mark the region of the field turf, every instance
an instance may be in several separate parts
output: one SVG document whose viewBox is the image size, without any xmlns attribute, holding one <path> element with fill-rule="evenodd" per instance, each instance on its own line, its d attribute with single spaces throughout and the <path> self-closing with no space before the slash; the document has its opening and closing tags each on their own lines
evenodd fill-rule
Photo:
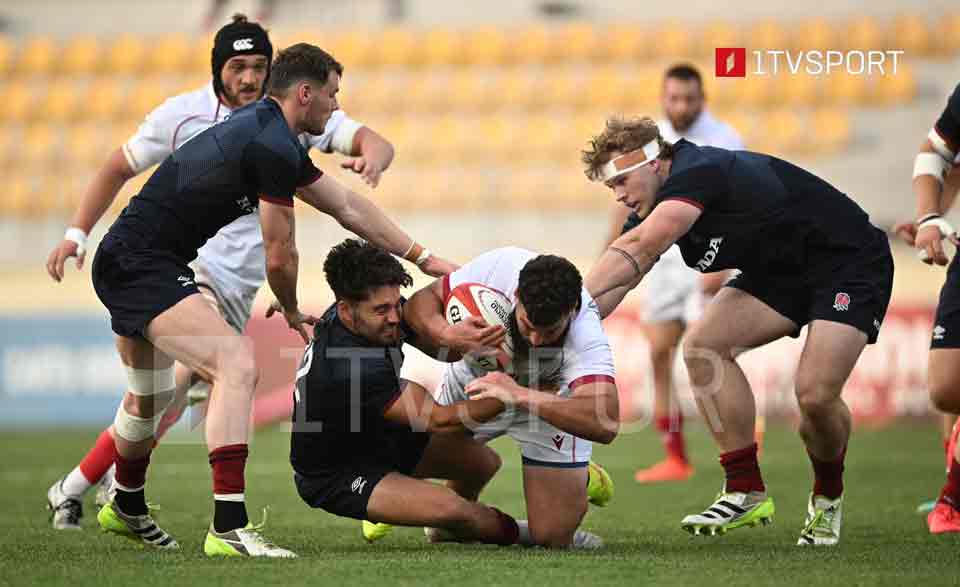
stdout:
<svg viewBox="0 0 960 587">
<path fill-rule="evenodd" d="M 722 538 L 690 537 L 679 529 L 679 519 L 710 504 L 723 478 L 704 429 L 690 425 L 690 444 L 698 472 L 688 483 L 640 487 L 631 479 L 636 466 L 660 458 L 659 442 L 651 429 L 621 436 L 612 446 L 597 448 L 595 456 L 613 475 L 617 493 L 610 507 L 592 508 L 583 525 L 604 537 L 608 545 L 599 552 L 553 552 L 535 549 L 425 544 L 421 529 L 400 529 L 372 546 L 360 539 L 359 523 L 308 509 L 295 494 L 287 461 L 288 434 L 279 428 L 259 433 L 251 449 L 247 487 L 251 517 L 258 522 L 262 506 L 270 505 L 266 537 L 301 554 L 296 561 L 240 560 L 207 560 L 200 549 L 211 511 L 209 469 L 202 444 L 171 441 L 154 453 L 147 498 L 161 507 L 157 518 L 180 542 L 184 550 L 175 554 L 148 552 L 96 529 L 92 491 L 86 503 L 83 532 L 53 532 L 44 509 L 46 488 L 74 464 L 95 436 L 95 431 L 0 431 L 0 585 L 221 585 L 236 587 L 285 584 L 342 585 L 350 587 L 408 585 L 550 585 L 555 586 L 665 584 L 688 585 L 934 585 L 958 583 L 960 535 L 932 537 L 914 507 L 940 490 L 944 475 L 940 444 L 933 424 L 916 423 L 875 430 L 857 429 L 848 455 L 843 535 L 838 549 L 816 550 L 795 546 L 810 485 L 810 468 L 798 437 L 786 425 L 769 429 L 761 465 L 778 513 L 773 526 L 737 530 Z M 495 445 L 504 457 L 504 467 L 482 498 L 521 518 L 524 513 L 517 452 L 511 441 L 500 439 Z"/>
</svg>

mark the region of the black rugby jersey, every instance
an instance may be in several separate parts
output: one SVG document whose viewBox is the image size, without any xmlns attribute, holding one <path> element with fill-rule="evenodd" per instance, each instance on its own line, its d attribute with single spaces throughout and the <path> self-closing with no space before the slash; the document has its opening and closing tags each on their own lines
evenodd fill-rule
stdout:
<svg viewBox="0 0 960 587">
<path fill-rule="evenodd" d="M 949 98 L 946 107 L 936 122 L 934 128 L 937 133 L 947 144 L 950 149 L 955 153 L 960 153 L 960 85 L 959 83 Z"/>
<path fill-rule="evenodd" d="M 164 160 L 110 228 L 109 234 L 120 239 L 131 249 L 148 249 L 171 252 L 186 262 L 195 258 L 198 249 L 224 226 L 245 214 L 256 213 L 260 199 L 292 207 L 295 190 L 314 182 L 322 173 L 312 163 L 306 151 L 288 125 L 277 101 L 266 98 L 233 112 L 227 120 L 196 135 Z"/>
</svg>

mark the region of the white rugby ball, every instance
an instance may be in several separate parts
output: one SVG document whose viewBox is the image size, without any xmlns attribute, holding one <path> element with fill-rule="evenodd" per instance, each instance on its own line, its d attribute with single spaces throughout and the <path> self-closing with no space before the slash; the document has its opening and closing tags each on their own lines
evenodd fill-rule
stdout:
<svg viewBox="0 0 960 587">
<path fill-rule="evenodd" d="M 478 283 L 464 283 L 451 290 L 445 302 L 445 315 L 449 324 L 456 324 L 471 316 L 480 316 L 488 325 L 500 325 L 509 330 L 509 316 L 513 309 L 513 305 L 507 297 L 495 290 Z M 464 360 L 472 367 L 488 371 L 508 370 L 512 362 L 513 353 L 508 334 L 495 355 L 487 355 L 481 356 L 470 353 L 464 355 Z"/>
</svg>

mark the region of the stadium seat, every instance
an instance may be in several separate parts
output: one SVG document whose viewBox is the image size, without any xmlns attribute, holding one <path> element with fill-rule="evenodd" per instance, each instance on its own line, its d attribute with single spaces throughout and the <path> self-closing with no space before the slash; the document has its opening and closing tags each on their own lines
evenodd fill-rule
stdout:
<svg viewBox="0 0 960 587">
<path fill-rule="evenodd" d="M 482 161 L 499 161 L 508 163 L 511 159 L 511 149 L 524 143 L 525 137 L 519 133 L 514 118 L 495 114 L 481 117 L 478 121 L 475 131 L 476 158 Z"/>
<path fill-rule="evenodd" d="M 147 53 L 148 61 L 146 69 L 148 73 L 161 75 L 182 74 L 188 65 L 194 46 L 189 37 L 181 33 L 170 33 L 154 39 L 150 49 Z"/>
<path fill-rule="evenodd" d="M 421 60 L 420 48 L 421 44 L 418 32 L 408 27 L 389 27 L 374 35 L 377 40 L 371 48 L 371 61 L 383 66 L 403 67 L 407 68 L 418 64 Z"/>
<path fill-rule="evenodd" d="M 562 26 L 554 33 L 554 53 L 561 62 L 591 62 L 599 56 L 600 40 L 596 27 L 589 23 L 579 22 Z"/>
<path fill-rule="evenodd" d="M 12 68 L 14 63 L 16 52 L 16 48 L 14 43 L 8 37 L 0 35 L 0 74 L 6 75 Z"/>
<path fill-rule="evenodd" d="M 699 41 L 697 49 L 697 53 L 704 57 L 711 58 L 714 56 L 716 48 L 727 47 L 736 47 L 741 46 L 739 30 L 727 21 L 714 21 L 706 25 L 702 30 L 699 36 Z"/>
<path fill-rule="evenodd" d="M 658 112 L 662 83 L 662 70 L 658 68 L 646 67 L 637 69 L 634 74 L 626 78 L 624 87 L 625 99 L 624 110 L 632 115 L 639 115 L 649 113 Z"/>
<path fill-rule="evenodd" d="M 49 76 L 54 70 L 57 64 L 58 56 L 58 47 L 53 38 L 45 36 L 31 37 L 22 45 L 18 53 L 17 70 L 24 75 L 42 77 Z"/>
<path fill-rule="evenodd" d="M 608 27 L 601 34 L 598 51 L 601 60 L 611 62 L 634 62 L 646 58 L 647 48 L 647 33 L 639 25 L 631 24 L 617 24 Z"/>
<path fill-rule="evenodd" d="M 0 88 L 0 99 L 4 105 L 0 115 L 9 123 L 20 123 L 32 119 L 36 112 L 35 101 L 38 93 L 33 85 L 23 81 L 9 81 Z"/>
<path fill-rule="evenodd" d="M 864 104 L 868 100 L 869 84 L 866 76 L 858 75 L 851 75 L 844 73 L 833 73 L 827 79 L 825 85 L 826 103 L 833 105 L 851 105 Z"/>
<path fill-rule="evenodd" d="M 905 51 L 906 55 L 913 57 L 930 55 L 935 47 L 931 34 L 931 30 L 928 26 L 926 18 L 915 14 L 903 14 L 894 19 L 889 36 L 889 47 Z"/>
<path fill-rule="evenodd" d="M 82 113 L 79 107 L 79 102 L 84 93 L 82 85 L 68 80 L 59 80 L 47 86 L 45 95 L 38 108 L 38 119 L 64 123 L 79 118 Z"/>
<path fill-rule="evenodd" d="M 863 50 L 864 48 L 879 49 L 886 47 L 886 38 L 881 28 L 878 23 L 874 18 L 867 16 L 861 16 L 851 21 L 847 24 L 843 33 L 840 39 L 842 48 L 850 50 Z"/>
<path fill-rule="evenodd" d="M 210 76 L 212 73 L 211 56 L 213 44 L 213 35 L 196 37 L 192 40 L 188 55 L 184 65 L 184 73 L 203 74 Z"/>
<path fill-rule="evenodd" d="M 62 54 L 61 69 L 68 76 L 84 76 L 91 75 L 97 72 L 101 63 L 101 55 L 102 49 L 101 44 L 95 36 L 89 35 L 81 35 L 71 38 L 65 45 Z"/>
<path fill-rule="evenodd" d="M 109 121 L 118 116 L 126 97 L 126 85 L 114 77 L 106 77 L 92 80 L 87 89 L 85 97 L 81 100 L 79 116 L 101 121 Z"/>
<path fill-rule="evenodd" d="M 598 68 L 590 72 L 582 89 L 586 107 L 593 110 L 616 111 L 626 106 L 627 102 L 625 91 L 628 86 L 628 78 L 622 71 L 612 68 Z"/>
<path fill-rule="evenodd" d="M 901 63 L 896 75 L 886 75 L 874 76 L 874 88 L 870 95 L 879 103 L 888 106 L 904 104 L 914 99 L 917 93 L 917 84 L 915 76 L 911 68 Z"/>
<path fill-rule="evenodd" d="M 566 128 L 569 124 L 569 113 L 560 111 L 537 113 L 527 117 L 522 124 L 523 134 L 522 146 L 523 152 L 517 154 L 520 159 L 537 162 L 561 159 L 569 152 L 574 151 L 576 147 L 565 142 Z"/>
<path fill-rule="evenodd" d="M 785 48 L 789 46 L 789 36 L 785 28 L 779 22 L 772 20 L 764 20 L 754 24 L 747 29 L 746 36 L 746 44 L 749 48 L 753 48 L 762 50 L 771 49 Z"/>
<path fill-rule="evenodd" d="M 795 50 L 819 50 L 821 51 L 838 47 L 838 35 L 834 26 L 828 20 L 821 18 L 816 18 L 803 21 L 796 27 L 792 45 Z"/>
<path fill-rule="evenodd" d="M 754 150 L 753 136 L 756 131 L 757 125 L 757 114 L 753 112 L 748 112 L 738 108 L 734 108 L 728 111 L 719 111 L 714 113 L 718 119 L 734 128 L 740 136 L 747 150 Z"/>
<path fill-rule="evenodd" d="M 54 172 L 60 157 L 59 140 L 60 134 L 59 125 L 55 131 L 53 126 L 45 124 L 35 124 L 27 128 L 23 134 L 22 142 L 23 158 L 26 167 L 40 170 L 42 172 Z"/>
<path fill-rule="evenodd" d="M 933 35 L 937 52 L 942 55 L 947 56 L 956 55 L 960 50 L 960 13 L 955 13 L 941 16 L 937 18 Z"/>
<path fill-rule="evenodd" d="M 130 75 L 139 75 L 144 67 L 146 56 L 146 45 L 141 37 L 125 33 L 118 36 L 108 48 L 106 54 L 106 71 L 113 74 Z"/>
<path fill-rule="evenodd" d="M 495 88 L 495 95 L 499 97 L 499 105 L 501 109 L 512 110 L 526 110 L 531 108 L 536 99 L 539 88 L 538 82 L 542 81 L 542 76 L 527 69 L 520 69 L 510 71 L 494 80 Z"/>
<path fill-rule="evenodd" d="M 654 56 L 666 60 L 689 60 L 695 56 L 696 46 L 693 34 L 689 25 L 676 21 L 670 21 L 648 32 L 653 40 L 651 49 Z"/>
<path fill-rule="evenodd" d="M 0 171 L 5 173 L 16 166 L 16 160 L 20 153 L 20 128 L 10 125 L 0 125 Z"/>
<path fill-rule="evenodd" d="M 423 115 L 428 115 L 451 111 L 452 105 L 448 93 L 450 78 L 449 74 L 442 74 L 426 70 L 421 74 L 410 77 L 406 76 L 394 76 L 388 88 L 389 95 L 384 98 L 388 100 L 393 99 L 396 106 L 404 109 L 408 112 Z M 386 102 L 377 111 L 384 111 L 389 109 L 390 105 Z"/>
<path fill-rule="evenodd" d="M 461 59 L 456 59 L 470 66 L 493 67 L 500 66 L 506 63 L 509 57 L 509 49 L 508 45 L 510 41 L 508 34 L 498 27 L 487 26 L 471 30 L 464 35 L 465 39 L 462 49 Z"/>
<path fill-rule="evenodd" d="M 16 174 L 7 178 L 7 187 L 0 196 L 0 209 L 3 218 L 25 218 L 33 205 L 33 201 L 35 194 L 35 178 L 29 175 Z"/>
<path fill-rule="evenodd" d="M 134 87 L 123 105 L 125 115 L 132 120 L 141 120 L 150 112 L 156 108 L 170 96 L 168 84 L 156 79 L 146 79 L 138 82 Z"/>
<path fill-rule="evenodd" d="M 67 159 L 67 167 L 73 170 L 83 171 L 84 170 L 91 171 L 97 167 L 105 161 L 110 151 L 120 145 L 110 145 L 106 142 L 108 137 L 101 127 L 94 124 L 80 124 L 69 127 L 64 138 L 64 154 Z"/>
<path fill-rule="evenodd" d="M 782 155 L 800 150 L 804 141 L 808 138 L 806 134 L 807 130 L 804 126 L 803 119 L 795 112 L 791 110 L 775 110 L 764 115 L 760 124 L 765 131 L 756 135 L 754 139 L 758 144 L 757 150 L 776 155 Z"/>
<path fill-rule="evenodd" d="M 812 114 L 813 146 L 820 153 L 833 153 L 838 151 L 849 143 L 851 136 L 851 127 L 849 116 L 840 109 L 821 109 Z"/>
<path fill-rule="evenodd" d="M 378 67 L 383 64 L 375 61 L 376 53 L 375 43 L 379 43 L 379 37 L 364 30 L 344 30 L 331 35 L 328 41 L 329 51 L 340 63 L 347 64 L 352 68 Z"/>
<path fill-rule="evenodd" d="M 824 82 L 820 81 L 817 77 L 809 75 L 787 75 L 782 77 L 774 84 L 778 93 L 775 102 L 799 106 L 809 107 L 819 102 L 821 95 L 821 87 Z"/>
<path fill-rule="evenodd" d="M 531 107 L 535 110 L 544 110 L 557 107 L 566 108 L 579 104 L 586 97 L 583 88 L 584 81 L 579 72 L 563 67 L 550 68 L 538 85 L 539 90 L 532 97 Z"/>
<path fill-rule="evenodd" d="M 463 46 L 463 35 L 449 28 L 439 27 L 427 31 L 423 37 L 423 56 L 424 64 L 428 67 L 440 67 L 452 64 L 462 58 Z"/>
<path fill-rule="evenodd" d="M 486 75 L 475 68 L 458 70 L 448 79 L 446 90 L 440 95 L 444 95 L 448 106 L 451 110 L 469 113 L 479 113 L 495 107 L 500 98 L 491 91 L 494 86 L 491 82 L 491 76 Z"/>
<path fill-rule="evenodd" d="M 550 31 L 542 25 L 531 25 L 511 30 L 511 42 L 517 62 L 523 64 L 543 64 L 550 60 L 552 47 Z"/>
</svg>

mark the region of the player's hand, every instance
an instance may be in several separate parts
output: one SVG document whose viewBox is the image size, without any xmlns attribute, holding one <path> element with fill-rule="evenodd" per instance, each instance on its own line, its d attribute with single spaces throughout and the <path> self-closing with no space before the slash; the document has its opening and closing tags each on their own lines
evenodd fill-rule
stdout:
<svg viewBox="0 0 960 587">
<path fill-rule="evenodd" d="M 51 251 L 46 265 L 48 273 L 55 282 L 60 282 L 64 276 L 64 271 L 66 260 L 74 256 L 76 259 L 76 268 L 79 270 L 83 268 L 86 250 L 78 250 L 79 246 L 77 243 L 71 240 L 63 239 L 58 246 Z"/>
<path fill-rule="evenodd" d="M 466 386 L 465 390 L 470 398 L 474 400 L 485 399 L 497 399 L 507 407 L 512 407 L 523 402 L 526 390 L 520 386 L 508 375 L 502 372 L 492 372 L 473 381 Z"/>
<path fill-rule="evenodd" d="M 420 270 L 427 275 L 438 278 L 449 274 L 459 269 L 459 265 L 431 254 L 423 263 L 419 264 Z"/>
<path fill-rule="evenodd" d="M 305 324 L 314 325 L 320 320 L 312 315 L 302 313 L 298 310 L 288 311 L 284 309 L 278 301 L 273 301 L 266 311 L 265 317 L 270 318 L 276 313 L 282 313 L 287 322 L 288 326 L 293 330 L 297 331 L 305 344 L 309 343 L 310 338 L 306 331 Z"/>
<path fill-rule="evenodd" d="M 915 246 L 915 244 L 917 233 L 917 228 L 915 223 L 911 221 L 897 223 L 893 228 L 894 233 L 910 246 Z"/>
<path fill-rule="evenodd" d="M 340 164 L 342 168 L 351 170 L 361 176 L 364 182 L 373 188 L 377 187 L 384 169 L 362 156 L 346 160 Z"/>
<path fill-rule="evenodd" d="M 947 265 L 949 261 L 943 247 L 943 237 L 938 226 L 927 226 L 918 230 L 915 239 L 915 245 L 919 252 L 922 261 L 928 265 L 935 264 L 943 266 Z M 946 237 L 956 246 L 960 241 L 955 232 Z"/>
<path fill-rule="evenodd" d="M 500 325 L 488 325 L 483 318 L 476 316 L 470 316 L 456 324 L 448 326 L 444 331 L 443 339 L 443 345 L 462 354 L 471 353 L 481 356 L 494 355 L 498 352 L 497 347 L 504 342 L 506 335 L 506 329 Z"/>
</svg>

